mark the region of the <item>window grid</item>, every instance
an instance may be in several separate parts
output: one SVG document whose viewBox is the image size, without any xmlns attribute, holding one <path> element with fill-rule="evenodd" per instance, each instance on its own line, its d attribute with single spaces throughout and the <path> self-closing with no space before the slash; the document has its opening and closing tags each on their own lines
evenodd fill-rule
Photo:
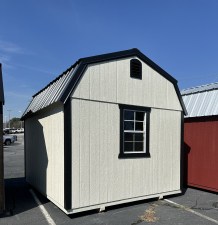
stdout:
<svg viewBox="0 0 218 225">
<path fill-rule="evenodd" d="M 145 150 L 146 142 L 146 133 L 145 135 L 146 129 L 145 123 L 146 119 L 146 112 L 144 111 L 132 110 L 124 109 L 123 112 L 123 119 L 124 117 L 123 124 L 123 142 L 124 140 L 123 151 L 126 153 L 124 154 L 139 153 L 145 153 L 146 149 Z M 125 130 L 125 122 L 133 122 L 133 130 Z M 125 143 L 132 143 L 133 145 L 133 151 L 125 151 Z M 133 119 L 125 119 L 125 112 L 127 111 L 132 111 L 133 113 Z M 128 133 L 133 134 L 133 139 L 132 141 L 126 141 L 125 138 L 125 133 Z M 137 143 L 142 143 L 143 145 L 143 151 L 136 151 L 135 148 Z M 143 134 L 143 139 L 141 141 L 137 141 L 135 140 L 135 136 L 134 134 Z M 143 123 L 143 130 L 136 130 L 136 123 L 138 122 Z M 137 120 L 136 115 L 137 112 L 143 113 L 143 120 Z"/>
</svg>

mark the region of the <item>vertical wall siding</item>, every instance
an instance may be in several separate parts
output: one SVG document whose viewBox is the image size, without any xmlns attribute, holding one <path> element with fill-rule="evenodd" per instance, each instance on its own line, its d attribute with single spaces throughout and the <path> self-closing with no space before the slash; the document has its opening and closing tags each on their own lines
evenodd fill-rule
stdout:
<svg viewBox="0 0 218 225">
<path fill-rule="evenodd" d="M 90 65 L 85 72 L 82 79 L 79 84 L 78 87 L 73 94 L 73 97 L 84 99 L 89 99 L 93 100 L 110 102 L 117 103 L 137 105 L 170 109 L 178 110 L 182 111 L 181 106 L 173 84 L 167 80 L 162 76 L 151 68 L 146 64 L 142 62 L 142 80 L 130 78 L 130 59 L 124 59 L 122 60 L 112 61 L 98 64 Z"/>
<path fill-rule="evenodd" d="M 26 157 L 26 177 L 27 181 L 40 191 L 51 199 L 60 206 L 64 207 L 64 130 L 63 109 L 62 105 L 57 105 L 57 103 L 54 107 L 50 107 L 47 111 L 45 111 L 38 116 L 37 115 L 25 121 Z"/>
<path fill-rule="evenodd" d="M 129 159 L 118 159 L 120 135 L 120 113 L 118 104 L 100 103 L 100 102 L 72 99 L 72 194 L 72 203 L 73 209 L 98 204 L 121 200 L 153 194 L 179 190 L 180 188 L 180 150 L 181 112 L 156 109 L 151 109 L 150 128 L 150 148 L 151 158 Z"/>
<path fill-rule="evenodd" d="M 187 163 L 186 167 L 187 169 L 187 183 L 188 185 L 213 191 L 218 192 L 218 178 L 217 173 L 218 151 L 218 117 L 202 117 L 200 118 L 188 118 L 185 122 L 184 131 L 185 151 Z"/>
</svg>

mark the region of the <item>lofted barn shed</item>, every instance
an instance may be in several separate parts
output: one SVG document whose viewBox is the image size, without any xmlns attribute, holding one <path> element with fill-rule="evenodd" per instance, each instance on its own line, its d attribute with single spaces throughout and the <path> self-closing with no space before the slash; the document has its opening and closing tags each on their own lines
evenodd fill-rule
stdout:
<svg viewBox="0 0 218 225">
<path fill-rule="evenodd" d="M 64 211 L 69 214 L 94 209 L 103 209 L 107 206 L 180 193 L 181 189 L 180 175 L 181 167 L 181 151 L 183 140 L 183 119 L 185 110 L 181 96 L 175 79 L 148 58 L 137 49 L 123 51 L 79 59 L 78 61 L 43 89 L 34 95 L 30 104 L 24 113 L 23 118 L 25 122 L 25 160 L 26 180 Z"/>
<path fill-rule="evenodd" d="M 4 170 L 3 147 L 3 114 L 4 96 L 3 84 L 2 75 L 2 66 L 0 62 L 0 133 L 1 131 L 0 140 L 0 212 L 4 212 L 3 211 L 5 208 L 5 202 L 4 179 Z"/>
<path fill-rule="evenodd" d="M 209 84 L 200 86 L 183 90 L 182 93 L 183 98 L 188 114 L 185 118 L 184 129 L 184 135 L 185 147 L 187 166 L 187 184 L 190 186 L 196 187 L 218 192 L 218 174 L 217 170 L 218 158 L 218 83 Z"/>
</svg>

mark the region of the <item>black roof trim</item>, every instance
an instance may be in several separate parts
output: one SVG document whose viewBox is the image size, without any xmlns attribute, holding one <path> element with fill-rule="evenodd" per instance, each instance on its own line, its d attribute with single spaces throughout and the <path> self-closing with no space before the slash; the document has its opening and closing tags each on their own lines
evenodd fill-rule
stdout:
<svg viewBox="0 0 218 225">
<path fill-rule="evenodd" d="M 138 50 L 137 48 L 133 48 L 133 49 L 116 52 L 105 54 L 95 56 L 84 58 L 79 59 L 79 62 L 83 62 L 84 64 L 88 64 L 106 61 L 129 57 L 133 56 L 137 56 L 139 58 L 155 70 L 165 77 L 165 78 L 174 83 L 175 81 L 177 84 L 177 80 L 174 78 L 164 70 L 151 60 Z"/>
<path fill-rule="evenodd" d="M 101 62 L 114 60 L 131 57 L 136 56 L 160 74 L 165 78 L 171 82 L 174 86 L 181 105 L 184 113 L 186 116 L 187 112 L 182 98 L 177 84 L 177 80 L 174 78 L 164 70 L 146 56 L 136 48 L 134 48 L 132 49 L 116 52 L 94 56 L 83 58 L 81 58 L 59 76 L 51 82 L 45 87 L 35 94 L 32 96 L 34 97 L 44 90 L 49 86 L 58 80 L 59 78 L 78 65 L 74 74 L 74 75 L 65 90 L 62 94 L 60 101 L 64 103 L 64 105 L 68 98 L 75 89 L 82 76 L 83 73 L 89 64 L 92 64 Z"/>
<path fill-rule="evenodd" d="M 178 98 L 182 107 L 184 114 L 184 115 L 188 115 L 187 109 L 186 108 L 181 94 L 177 84 L 174 84 L 174 87 L 176 91 Z"/>
<path fill-rule="evenodd" d="M 181 105 L 183 110 L 184 114 L 187 115 L 187 111 L 186 109 L 182 98 L 177 84 L 177 80 L 174 78 L 164 70 L 151 60 L 142 53 L 136 48 L 133 48 L 133 49 L 116 52 L 100 55 L 84 58 L 79 59 L 77 62 L 79 65 L 72 80 L 71 81 L 62 96 L 61 99 L 62 102 L 65 103 L 67 99 L 75 89 L 77 84 L 82 76 L 81 76 L 88 65 L 90 64 L 107 61 L 136 56 L 139 58 L 148 65 L 159 73 L 165 78 L 171 82 L 174 86 Z"/>
<path fill-rule="evenodd" d="M 2 65 L 0 62 L 0 103 L 1 101 L 3 105 L 5 101 L 4 98 L 4 92 L 3 85 L 2 70 Z"/>
<path fill-rule="evenodd" d="M 61 77 L 72 69 L 74 68 L 77 63 L 74 64 L 67 69 L 63 72 L 61 73 L 63 74 L 61 74 L 53 80 L 47 85 L 39 91 L 32 96 L 33 98 L 40 93 L 50 86 L 52 84 L 55 82 Z"/>
</svg>

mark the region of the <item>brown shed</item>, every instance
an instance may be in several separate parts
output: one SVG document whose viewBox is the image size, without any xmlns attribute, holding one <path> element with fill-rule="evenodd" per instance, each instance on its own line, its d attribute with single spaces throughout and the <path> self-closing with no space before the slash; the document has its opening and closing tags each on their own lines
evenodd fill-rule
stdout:
<svg viewBox="0 0 218 225">
<path fill-rule="evenodd" d="M 192 186 L 218 192 L 218 172 L 217 168 L 218 160 L 218 83 L 213 83 L 211 84 L 205 85 L 194 88 L 187 89 L 182 91 L 182 96 L 188 112 L 188 116 L 185 118 L 184 131 L 184 137 L 186 153 L 187 171 L 187 185 Z"/>
<path fill-rule="evenodd" d="M 2 66 L 0 62 L 0 129 L 1 133 L 0 138 L 0 212 L 4 210 L 5 205 L 4 200 L 4 171 L 3 154 L 3 137 L 2 133 L 3 129 L 3 113 L 4 95 L 3 87 L 2 72 Z"/>
</svg>

